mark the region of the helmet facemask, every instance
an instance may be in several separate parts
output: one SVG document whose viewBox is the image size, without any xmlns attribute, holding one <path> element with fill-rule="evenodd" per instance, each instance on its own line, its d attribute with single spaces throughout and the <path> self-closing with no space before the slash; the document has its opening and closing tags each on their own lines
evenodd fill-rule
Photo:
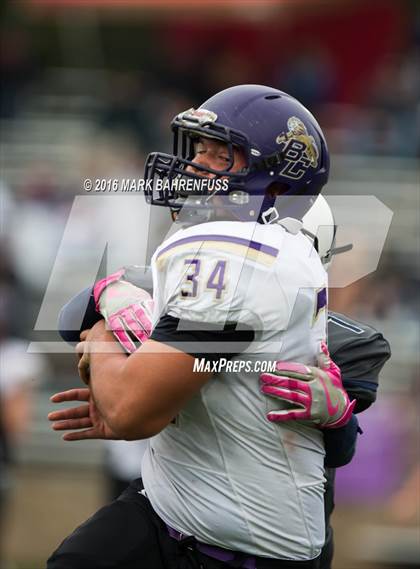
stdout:
<svg viewBox="0 0 420 569">
<path fill-rule="evenodd" d="M 194 113 L 199 112 L 191 109 L 179 115 L 172 121 L 173 141 L 173 154 L 153 153 L 149 155 L 146 162 L 145 179 L 151 180 L 152 188 L 146 191 L 146 196 L 151 205 L 163 205 L 170 208 L 174 212 L 179 212 L 182 208 L 205 209 L 210 213 L 212 208 L 212 199 L 217 195 L 223 194 L 224 205 L 235 207 L 241 205 L 240 201 L 248 202 L 245 190 L 245 180 L 250 171 L 249 146 L 248 138 L 242 133 L 233 131 L 226 127 L 202 120 L 194 120 Z M 225 144 L 229 160 L 224 169 L 214 169 L 194 161 L 196 153 L 196 147 L 201 139 L 209 139 Z M 239 171 L 231 172 L 235 160 L 234 148 L 241 148 L 247 165 Z M 163 187 L 158 188 L 157 180 L 164 182 Z M 212 216 L 207 213 L 204 217 L 208 220 Z M 191 180 L 184 185 L 182 180 Z"/>
</svg>

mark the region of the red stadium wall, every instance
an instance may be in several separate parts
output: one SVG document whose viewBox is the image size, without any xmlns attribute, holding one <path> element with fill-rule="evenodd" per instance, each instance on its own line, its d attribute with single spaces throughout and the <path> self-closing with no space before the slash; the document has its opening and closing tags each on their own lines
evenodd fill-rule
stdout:
<svg viewBox="0 0 420 569">
<path fill-rule="evenodd" d="M 289 14 L 283 19 L 279 13 L 271 23 L 239 20 L 209 18 L 206 22 L 193 16 L 178 23 L 168 22 L 162 35 L 168 58 L 175 65 L 184 60 L 203 57 L 203 53 L 219 57 L 223 66 L 223 53 L 238 54 L 238 59 L 245 59 L 254 67 L 256 80 L 260 74 L 267 78 L 267 71 L 283 65 L 291 66 L 296 53 L 320 49 L 326 51 L 334 66 L 337 80 L 336 101 L 353 102 L 363 101 L 366 83 L 373 72 L 389 54 L 403 50 L 407 42 L 407 6 L 402 2 L 384 0 L 380 2 L 357 2 L 338 6 L 337 3 L 308 10 L 301 9 Z M 207 60 L 203 58 L 202 69 L 205 74 Z M 220 46 L 220 50 L 215 50 L 215 45 Z"/>
</svg>

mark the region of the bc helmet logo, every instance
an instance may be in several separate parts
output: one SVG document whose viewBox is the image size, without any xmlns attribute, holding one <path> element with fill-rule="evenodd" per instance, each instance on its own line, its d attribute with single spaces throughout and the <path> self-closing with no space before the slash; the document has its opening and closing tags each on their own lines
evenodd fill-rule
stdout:
<svg viewBox="0 0 420 569">
<path fill-rule="evenodd" d="M 183 123 L 187 126 L 202 126 L 206 124 L 215 122 L 217 119 L 217 114 L 209 110 L 205 109 L 197 109 L 191 108 L 185 111 L 184 111 L 177 116 L 177 119 Z"/>
<path fill-rule="evenodd" d="M 287 124 L 289 130 L 285 133 L 279 134 L 276 139 L 276 143 L 283 146 L 285 160 L 286 164 L 281 173 L 287 177 L 295 179 L 300 179 L 309 167 L 317 168 L 318 165 L 319 153 L 315 140 L 312 135 L 309 135 L 305 126 L 301 119 L 293 116 L 288 119 Z"/>
</svg>

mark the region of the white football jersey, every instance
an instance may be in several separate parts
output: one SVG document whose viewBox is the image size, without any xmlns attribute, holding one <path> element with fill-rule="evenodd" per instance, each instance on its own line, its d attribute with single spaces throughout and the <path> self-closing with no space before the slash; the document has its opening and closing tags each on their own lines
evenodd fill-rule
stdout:
<svg viewBox="0 0 420 569">
<path fill-rule="evenodd" d="M 266 420 L 266 412 L 282 406 L 259 392 L 259 372 L 228 373 L 222 370 L 211 378 L 181 411 L 176 421 L 152 439 L 143 461 L 142 471 L 146 492 L 155 510 L 168 525 L 205 543 L 255 555 L 282 559 L 305 560 L 317 557 L 324 542 L 324 508 L 323 504 L 324 456 L 322 431 L 307 425 L 294 422 L 274 424 Z M 251 222 L 211 222 L 180 230 L 159 247 L 152 260 L 157 321 L 163 313 L 195 323 L 224 325 L 227 321 L 248 325 L 255 331 L 254 341 L 232 361 L 285 360 L 315 365 L 321 341 L 326 339 L 326 274 L 310 241 L 301 233 L 293 234 L 280 225 L 263 225 Z"/>
</svg>

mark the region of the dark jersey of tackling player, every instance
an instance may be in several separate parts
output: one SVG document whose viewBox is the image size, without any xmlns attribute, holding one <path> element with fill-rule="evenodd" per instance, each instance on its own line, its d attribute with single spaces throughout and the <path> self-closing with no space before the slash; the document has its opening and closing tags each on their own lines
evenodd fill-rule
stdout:
<svg viewBox="0 0 420 569">
<path fill-rule="evenodd" d="M 391 355 L 389 343 L 385 340 L 382 334 L 369 325 L 355 321 L 338 313 L 328 312 L 328 343 L 331 355 L 341 370 L 344 386 L 351 399 L 356 399 L 355 413 L 366 410 L 375 400 L 378 386 L 379 374 L 384 364 Z"/>
<path fill-rule="evenodd" d="M 341 369 L 343 385 L 351 400 L 356 399 L 355 414 L 367 409 L 376 399 L 380 373 L 385 363 L 391 355 L 390 346 L 382 334 L 369 325 L 355 321 L 341 314 L 329 311 L 328 316 L 328 344 L 331 356 L 335 362 Z M 350 460 L 354 453 L 355 447 L 355 441 L 350 424 L 347 428 L 334 430 L 324 431 L 326 450 L 325 520 L 326 524 L 326 541 L 321 556 L 320 569 L 330 569 L 333 555 L 333 533 L 330 523 L 330 518 L 334 508 L 334 492 L 335 470 L 334 466 L 341 466 L 333 461 L 334 456 L 327 451 L 330 444 L 334 449 L 340 441 L 345 443 Z"/>
</svg>

